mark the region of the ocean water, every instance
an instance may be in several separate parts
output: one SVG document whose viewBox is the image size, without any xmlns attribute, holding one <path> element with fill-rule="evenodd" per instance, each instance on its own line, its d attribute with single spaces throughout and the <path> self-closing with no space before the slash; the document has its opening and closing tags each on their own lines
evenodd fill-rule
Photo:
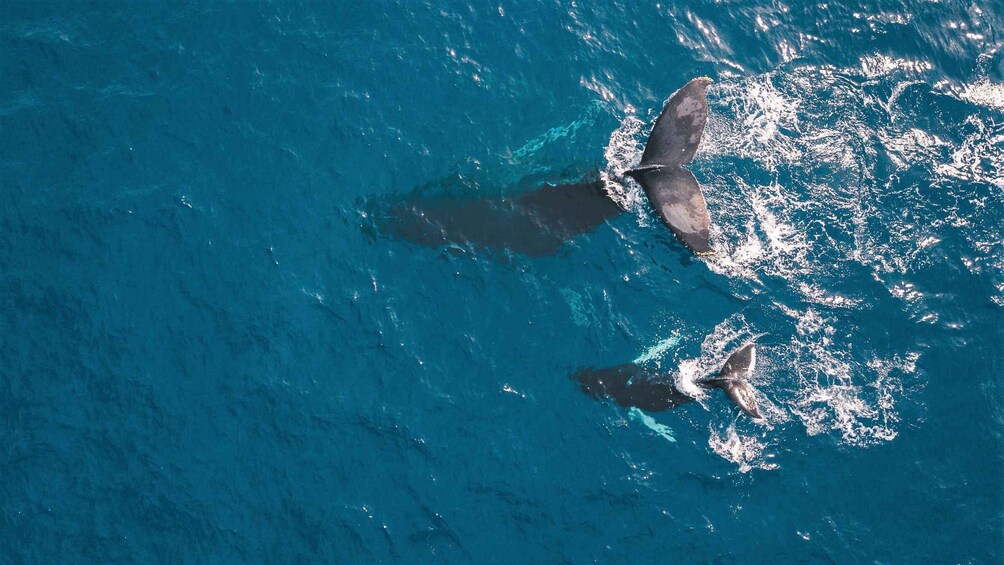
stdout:
<svg viewBox="0 0 1004 565">
<path fill-rule="evenodd" d="M 642 563 L 1001 563 L 1004 555 L 1004 13 L 999 2 L 893 0 L 825 3 L 747 1 L 347 2 L 5 2 L 0 7 L 0 557 L 3 563 L 159 562 Z M 592 173 L 628 211 L 548 256 L 420 246 L 369 229 L 371 211 L 425 186 L 457 185 L 466 196 L 520 190 L 522 179 L 573 180 Z M 705 188 L 718 257 L 696 260 L 658 223 L 635 184 L 617 179 L 634 162 L 664 99 L 691 78 L 711 76 L 709 125 L 692 170 Z M 578 368 L 640 360 L 683 387 L 718 367 L 732 347 L 755 336 L 759 345 L 754 383 L 765 419 L 755 423 L 716 394 L 672 411 L 648 414 L 588 398 L 567 377 Z"/>
</svg>

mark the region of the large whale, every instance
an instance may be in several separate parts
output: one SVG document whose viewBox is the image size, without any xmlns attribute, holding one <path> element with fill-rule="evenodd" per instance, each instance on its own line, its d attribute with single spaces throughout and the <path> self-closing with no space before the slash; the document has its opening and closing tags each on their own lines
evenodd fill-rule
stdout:
<svg viewBox="0 0 1004 565">
<path fill-rule="evenodd" d="M 581 369 L 570 377 L 579 384 L 581 391 L 597 399 L 609 398 L 622 407 L 636 407 L 645 411 L 657 412 L 680 406 L 697 400 L 674 387 L 670 380 L 651 374 L 638 364 L 628 363 L 604 369 Z M 718 375 L 697 381 L 698 386 L 710 389 L 720 389 L 744 413 L 755 419 L 760 419 L 756 397 L 746 379 L 755 367 L 756 352 L 754 343 L 748 343 L 731 353 Z"/>
<path fill-rule="evenodd" d="M 485 198 L 430 196 L 420 191 L 397 201 L 374 217 L 377 230 L 385 234 L 429 247 L 466 246 L 476 249 L 508 250 L 533 257 L 556 254 L 568 241 L 620 215 L 624 210 L 609 197 L 596 173 L 577 183 L 545 186 L 529 192 Z M 662 221 L 687 248 L 701 256 L 713 254 L 709 239 L 710 220 L 702 190 L 696 178 L 683 165 L 691 161 L 696 153 L 707 121 L 706 89 L 712 79 L 702 77 L 690 81 L 667 100 L 650 134 L 640 164 L 625 174 L 641 185 L 650 203 Z"/>
</svg>

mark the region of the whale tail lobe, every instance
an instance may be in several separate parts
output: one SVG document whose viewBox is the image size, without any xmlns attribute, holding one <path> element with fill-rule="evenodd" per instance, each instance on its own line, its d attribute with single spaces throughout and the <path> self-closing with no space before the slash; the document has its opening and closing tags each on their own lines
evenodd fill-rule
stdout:
<svg viewBox="0 0 1004 565">
<path fill-rule="evenodd" d="M 710 242 L 710 218 L 704 196 L 696 177 L 688 170 L 681 167 L 647 169 L 631 172 L 631 176 L 641 184 L 650 203 L 662 221 L 685 246 L 697 255 L 703 257 L 713 255 L 714 250 Z"/>
<path fill-rule="evenodd" d="M 713 80 L 706 77 L 700 77 L 692 80 L 673 94 L 665 104 L 651 132 L 643 154 L 639 169 L 655 166 L 670 168 L 679 167 L 690 162 L 696 154 L 707 122 L 708 110 L 706 90 Z"/>
</svg>

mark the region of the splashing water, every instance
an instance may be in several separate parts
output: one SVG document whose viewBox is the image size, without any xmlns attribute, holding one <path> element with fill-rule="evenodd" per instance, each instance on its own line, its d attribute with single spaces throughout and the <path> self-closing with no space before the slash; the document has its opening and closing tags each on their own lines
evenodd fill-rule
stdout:
<svg viewBox="0 0 1004 565">
<path fill-rule="evenodd" d="M 632 114 L 628 114 L 611 134 L 609 142 L 604 151 L 606 164 L 600 175 L 607 193 L 613 200 L 625 210 L 633 213 L 642 221 L 646 201 L 640 187 L 632 180 L 624 177 L 624 173 L 640 162 L 644 146 L 642 139 L 643 122 Z"/>
<path fill-rule="evenodd" d="M 723 434 L 714 429 L 710 431 L 709 445 L 715 453 L 736 465 L 741 473 L 746 473 L 754 469 L 772 470 L 778 468 L 777 464 L 771 461 L 773 455 L 767 452 L 767 445 L 754 436 L 748 435 L 740 435 L 733 423 Z"/>
<path fill-rule="evenodd" d="M 1001 267 L 1001 228 L 985 215 L 1001 208 L 1001 193 L 990 194 L 969 207 L 956 204 L 964 197 L 954 179 L 1001 188 L 1000 167 L 991 155 L 999 154 L 1004 143 L 1001 126 L 974 115 L 965 121 L 961 138 L 954 132 L 924 131 L 904 125 L 898 101 L 930 68 L 907 61 L 873 58 L 857 69 L 793 68 L 715 85 L 709 92 L 710 120 L 693 169 L 704 186 L 713 220 L 712 239 L 720 253 L 706 261 L 709 270 L 728 278 L 735 291 L 765 296 L 778 286 L 793 296 L 793 303 L 766 309 L 777 324 L 796 319 L 792 339 L 771 353 L 786 361 L 797 384 L 766 409 L 772 425 L 795 417 L 810 435 L 833 432 L 846 444 L 865 446 L 894 439 L 900 418 L 897 401 L 905 392 L 904 378 L 915 383 L 917 351 L 862 346 L 863 336 L 844 338 L 836 331 L 852 313 L 868 306 L 866 299 L 840 290 L 846 280 L 877 281 L 918 322 L 939 323 L 929 296 L 907 279 L 927 262 L 926 255 L 942 241 L 933 228 L 957 229 L 981 259 L 966 264 L 973 270 Z M 638 186 L 621 176 L 641 159 L 644 123 L 629 114 L 611 135 L 602 177 L 610 194 L 621 206 L 643 218 L 646 204 Z M 705 401 L 705 392 L 693 381 L 717 369 L 727 345 L 745 330 L 741 317 L 724 321 L 703 343 L 700 358 L 681 361 L 674 378 L 679 390 Z M 904 174 L 919 168 L 929 171 L 950 191 L 947 210 L 910 186 L 881 178 L 887 166 Z M 713 430 L 712 447 L 732 461 L 735 450 L 751 450 L 740 466 L 748 468 L 764 449 L 763 443 L 739 430 Z M 886 99 L 863 91 L 841 78 L 848 73 L 864 74 L 868 80 L 890 84 Z M 863 358 L 851 348 L 854 343 L 870 357 Z"/>
</svg>

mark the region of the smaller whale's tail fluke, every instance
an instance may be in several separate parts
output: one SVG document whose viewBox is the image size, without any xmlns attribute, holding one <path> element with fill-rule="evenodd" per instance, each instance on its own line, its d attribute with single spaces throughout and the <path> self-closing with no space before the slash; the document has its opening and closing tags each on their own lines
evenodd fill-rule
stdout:
<svg viewBox="0 0 1004 565">
<path fill-rule="evenodd" d="M 700 381 L 699 385 L 709 388 L 717 388 L 722 390 L 736 406 L 749 416 L 756 419 L 760 418 L 756 397 L 747 379 L 754 369 L 756 360 L 756 352 L 754 343 L 748 343 L 736 351 L 730 356 L 717 376 Z"/>
<path fill-rule="evenodd" d="M 677 407 L 697 400 L 677 389 L 671 379 L 654 377 L 643 367 L 635 363 L 627 363 L 603 369 L 585 368 L 576 372 L 569 378 L 578 383 L 580 390 L 595 399 L 611 399 L 624 408 L 635 407 L 646 411 L 655 412 Z M 756 398 L 747 380 L 755 365 L 755 345 L 751 342 L 732 353 L 719 373 L 715 376 L 697 382 L 701 387 L 720 389 L 746 414 L 758 420 L 761 416 L 758 411 Z"/>
</svg>

